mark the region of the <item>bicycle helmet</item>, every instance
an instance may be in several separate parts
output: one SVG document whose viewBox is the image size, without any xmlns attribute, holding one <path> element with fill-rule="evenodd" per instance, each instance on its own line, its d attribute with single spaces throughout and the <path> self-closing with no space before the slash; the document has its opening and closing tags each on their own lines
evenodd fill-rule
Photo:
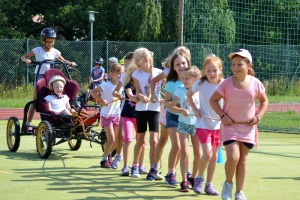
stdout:
<svg viewBox="0 0 300 200">
<path fill-rule="evenodd" d="M 45 38 L 56 38 L 57 36 L 55 30 L 52 28 L 44 28 L 41 32 L 41 36 Z"/>
<path fill-rule="evenodd" d="M 114 63 L 118 63 L 118 59 L 115 57 L 111 57 L 110 56 L 109 61 Z"/>
<path fill-rule="evenodd" d="M 95 62 L 97 64 L 98 64 L 102 65 L 104 61 L 103 58 L 100 57 L 96 59 Z"/>
<path fill-rule="evenodd" d="M 48 88 L 51 90 L 53 90 L 53 83 L 57 81 L 61 81 L 65 84 L 64 85 L 66 84 L 66 80 L 61 76 L 57 75 L 53 75 L 55 76 L 52 76 L 48 83 Z"/>
</svg>

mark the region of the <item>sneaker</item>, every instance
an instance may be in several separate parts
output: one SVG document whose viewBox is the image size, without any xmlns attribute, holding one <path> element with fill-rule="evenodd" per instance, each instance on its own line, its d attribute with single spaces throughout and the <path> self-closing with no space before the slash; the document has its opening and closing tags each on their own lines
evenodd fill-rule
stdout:
<svg viewBox="0 0 300 200">
<path fill-rule="evenodd" d="M 198 194 L 202 194 L 203 192 L 202 193 L 204 182 L 204 178 L 202 177 L 199 178 L 198 176 L 197 178 L 195 178 L 194 182 L 193 191 Z"/>
<path fill-rule="evenodd" d="M 172 187 L 176 187 L 178 183 L 177 183 L 176 179 L 176 175 L 172 173 L 169 174 L 165 176 L 165 180 L 168 185 L 168 186 Z"/>
<path fill-rule="evenodd" d="M 161 171 L 160 174 L 158 171 L 155 176 L 155 180 L 163 180 L 164 177 L 161 175 Z"/>
<path fill-rule="evenodd" d="M 115 156 L 115 159 L 111 162 L 111 166 L 113 169 L 117 169 L 120 163 L 121 160 L 122 162 L 122 156 Z"/>
<path fill-rule="evenodd" d="M 138 167 L 136 167 L 132 166 L 131 171 L 131 176 L 135 178 L 139 178 L 140 176 Z"/>
<path fill-rule="evenodd" d="M 241 192 L 235 193 L 235 200 L 247 200 L 247 197 L 246 199 L 245 195 L 243 191 L 239 191 Z"/>
<path fill-rule="evenodd" d="M 112 161 L 112 157 L 109 153 L 108 157 L 108 161 L 111 165 Z"/>
<path fill-rule="evenodd" d="M 146 167 L 142 166 L 140 166 L 139 169 L 139 174 L 148 174 L 148 170 L 147 172 Z"/>
<path fill-rule="evenodd" d="M 187 174 L 187 179 L 191 178 L 192 177 L 192 173 L 188 171 Z"/>
<path fill-rule="evenodd" d="M 231 200 L 232 196 L 232 190 L 233 186 L 232 182 L 231 184 L 225 181 L 223 186 L 222 193 L 222 200 Z"/>
<path fill-rule="evenodd" d="M 129 170 L 130 170 L 128 166 L 124 167 L 123 168 L 121 171 L 121 176 L 129 176 Z"/>
<path fill-rule="evenodd" d="M 219 192 L 215 189 L 211 183 L 210 183 L 205 186 L 205 190 L 204 190 L 206 194 L 210 195 L 215 196 L 219 195 Z"/>
<path fill-rule="evenodd" d="M 33 132 L 33 127 L 30 125 L 28 125 L 26 129 L 27 132 Z"/>
<path fill-rule="evenodd" d="M 111 168 L 111 167 L 110 163 L 106 160 L 102 160 L 100 163 L 100 167 L 103 168 Z"/>
<path fill-rule="evenodd" d="M 190 177 L 190 178 L 187 179 L 189 186 L 190 184 L 193 189 L 194 185 L 195 178 Z"/>
<path fill-rule="evenodd" d="M 188 182 L 186 181 L 182 181 L 180 185 L 181 187 L 180 192 L 188 192 L 189 191 Z"/>
<path fill-rule="evenodd" d="M 157 170 L 153 168 L 152 167 L 146 177 L 146 180 L 153 181 L 157 179 L 155 179 L 156 175 L 157 173 L 158 175 L 158 170 Z"/>
</svg>

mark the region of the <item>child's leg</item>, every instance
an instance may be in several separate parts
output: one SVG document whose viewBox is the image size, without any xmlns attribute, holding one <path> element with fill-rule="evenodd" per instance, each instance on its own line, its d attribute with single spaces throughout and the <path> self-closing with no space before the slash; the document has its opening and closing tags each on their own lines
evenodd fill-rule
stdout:
<svg viewBox="0 0 300 200">
<path fill-rule="evenodd" d="M 103 156 L 108 156 L 108 155 L 110 152 L 113 146 L 114 146 L 115 140 L 114 128 L 111 124 L 111 126 L 105 127 L 104 128 L 107 135 L 107 141 L 104 148 Z"/>
<path fill-rule="evenodd" d="M 176 169 L 176 162 L 178 159 L 180 155 L 179 153 L 180 151 L 180 146 L 179 135 L 177 131 L 177 127 L 172 127 L 167 129 L 170 137 L 171 143 L 171 149 L 169 154 L 168 163 L 168 174 L 173 173 L 175 173 Z"/>
<path fill-rule="evenodd" d="M 28 111 L 27 120 L 27 125 L 31 125 L 32 120 L 35 112 L 35 109 L 33 104 L 31 104 Z M 37 95 L 35 90 L 34 93 L 33 100 L 35 101 L 37 99 Z"/>
<path fill-rule="evenodd" d="M 138 161 L 141 154 L 142 149 L 142 145 L 143 146 L 145 142 L 145 138 L 146 132 L 142 132 L 144 133 L 138 133 L 139 135 L 137 139 L 136 143 L 134 147 L 134 154 L 133 165 L 138 165 Z"/>
<path fill-rule="evenodd" d="M 200 142 L 197 136 L 195 135 L 193 136 L 191 136 L 191 140 L 193 149 L 194 160 L 193 161 L 192 178 L 195 178 L 197 175 L 199 168 L 200 163 L 200 159 L 202 155 L 202 152 Z"/>
<path fill-rule="evenodd" d="M 211 183 L 213 178 L 216 166 L 217 161 L 218 153 L 220 146 L 220 130 L 211 130 L 211 139 L 212 137 L 211 143 L 212 147 L 211 152 L 212 150 L 212 155 L 208 164 L 207 172 L 207 176 L 206 183 Z"/>
<path fill-rule="evenodd" d="M 182 181 L 187 181 L 187 174 L 189 162 L 188 158 L 189 154 L 189 144 L 188 146 L 189 138 L 189 134 L 185 133 L 179 133 L 180 145 L 181 145 L 180 154 L 180 166 L 182 178 Z"/>
<path fill-rule="evenodd" d="M 235 141 L 235 142 L 228 144 L 224 144 L 226 153 L 225 172 L 226 178 L 226 182 L 230 183 L 231 185 L 233 182 L 233 178 L 236 168 L 238 162 L 240 158 L 240 150 L 239 143 Z"/>
<path fill-rule="evenodd" d="M 116 153 L 117 155 L 121 155 L 122 151 L 123 145 L 124 132 L 122 126 L 123 128 L 122 122 L 123 124 L 122 117 L 120 117 L 118 132 L 116 132 Z"/>
<path fill-rule="evenodd" d="M 130 146 L 132 139 L 132 127 L 133 125 L 131 120 L 130 119 L 132 118 L 121 117 L 123 118 L 119 121 L 122 121 L 122 128 L 120 128 L 124 130 L 124 137 L 123 142 L 124 140 L 123 153 L 124 167 L 128 166 L 128 161 L 130 153 L 129 148 L 130 150 Z"/>
<path fill-rule="evenodd" d="M 242 191 L 244 184 L 246 176 L 246 172 L 247 160 L 250 149 L 247 146 L 240 142 L 239 144 L 240 156 L 238 163 L 236 167 L 236 192 L 238 192 Z"/>
<path fill-rule="evenodd" d="M 160 135 L 159 140 L 156 147 L 155 152 L 154 160 L 154 164 L 155 164 L 159 165 L 158 164 L 160 161 L 162 156 L 163 150 L 168 140 L 169 135 L 167 129 L 166 129 L 164 124 L 161 124 Z"/>
<path fill-rule="evenodd" d="M 158 142 L 158 132 L 156 131 L 150 131 L 150 136 L 149 140 L 150 148 L 149 155 L 150 161 L 150 165 L 151 167 L 154 163 L 155 149 Z"/>
</svg>

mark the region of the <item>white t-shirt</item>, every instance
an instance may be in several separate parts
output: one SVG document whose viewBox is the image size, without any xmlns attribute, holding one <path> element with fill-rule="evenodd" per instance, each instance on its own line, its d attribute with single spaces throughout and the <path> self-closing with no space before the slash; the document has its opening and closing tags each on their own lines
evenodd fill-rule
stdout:
<svg viewBox="0 0 300 200">
<path fill-rule="evenodd" d="M 193 111 L 192 108 L 189 103 L 187 98 L 187 94 L 188 90 L 184 87 L 180 87 L 178 88 L 177 88 L 174 94 L 174 96 L 178 97 L 179 101 L 178 101 L 181 108 L 187 109 L 188 110 L 190 114 L 189 116 L 185 116 L 181 114 L 179 114 L 179 122 L 182 122 L 189 125 L 195 125 L 196 119 L 197 118 L 193 115 Z M 199 104 L 198 93 L 194 93 L 194 94 L 192 97 L 196 106 L 199 107 Z"/>
<path fill-rule="evenodd" d="M 54 60 L 58 58 L 61 54 L 62 53 L 58 50 L 54 48 L 53 48 L 48 52 L 47 52 L 41 47 L 35 47 L 32 51 L 34 52 L 36 61 L 39 62 L 41 62 L 47 59 Z M 41 68 L 39 72 L 39 74 L 43 74 L 48 70 L 50 69 L 50 64 L 44 63 Z M 37 74 L 38 66 L 37 64 L 35 71 Z"/>
<path fill-rule="evenodd" d="M 69 97 L 67 95 L 63 95 L 63 97 L 58 99 L 59 98 L 57 98 L 53 95 L 47 95 L 44 99 L 48 102 L 50 102 L 51 103 L 52 111 L 57 112 L 61 112 L 66 109 L 66 103 L 69 102 Z"/>
<path fill-rule="evenodd" d="M 167 77 L 170 71 L 170 68 L 164 68 L 163 72 L 165 77 Z"/>
<path fill-rule="evenodd" d="M 143 71 L 139 69 L 135 70 L 133 74 L 132 73 L 132 77 L 138 80 L 140 87 L 140 91 L 143 95 L 147 96 L 148 93 L 150 89 L 150 80 L 158 75 L 162 73 L 162 70 L 157 68 L 153 68 L 151 74 Z M 136 105 L 136 111 L 160 111 L 160 94 L 162 81 L 160 81 L 156 83 L 155 95 L 157 100 L 155 103 L 148 102 L 150 103 L 142 103 L 140 100 Z M 151 76 L 152 73 L 152 77 Z"/>
<path fill-rule="evenodd" d="M 112 102 L 113 103 L 111 103 L 106 106 L 101 107 L 100 116 L 112 117 L 121 115 L 120 114 L 120 103 L 122 103 L 118 100 L 119 101 L 115 101 L 113 100 L 117 99 L 112 96 L 112 92 L 113 92 L 116 86 L 109 81 L 107 81 L 100 85 L 101 89 L 102 89 L 101 96 L 104 99 L 108 102 Z"/>
<path fill-rule="evenodd" d="M 195 126 L 197 128 L 207 129 L 212 130 L 216 130 L 220 129 L 220 124 L 221 122 L 219 116 L 215 112 L 210 105 L 209 101 L 212 95 L 215 91 L 218 88 L 219 84 L 210 84 L 209 82 L 205 81 L 201 84 L 200 85 L 201 80 L 197 80 L 192 86 L 192 92 L 197 93 L 195 92 L 199 92 L 199 100 L 200 104 L 199 109 L 201 115 L 212 118 L 219 119 L 217 120 L 211 119 L 203 117 L 199 118 L 197 118 Z M 219 103 L 222 109 L 223 106 L 223 100 L 222 98 L 219 102 Z"/>
</svg>

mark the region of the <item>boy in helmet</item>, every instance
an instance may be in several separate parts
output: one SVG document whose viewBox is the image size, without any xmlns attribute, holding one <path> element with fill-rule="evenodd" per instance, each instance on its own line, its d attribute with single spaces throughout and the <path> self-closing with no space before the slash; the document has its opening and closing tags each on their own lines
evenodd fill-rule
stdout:
<svg viewBox="0 0 300 200">
<path fill-rule="evenodd" d="M 76 63 L 65 60 L 62 56 L 60 51 L 54 48 L 55 40 L 57 36 L 55 30 L 52 28 L 46 28 L 41 31 L 42 44 L 44 45 L 37 47 L 36 47 L 26 54 L 21 57 L 21 60 L 27 64 L 31 64 L 31 62 L 30 58 L 34 56 L 37 62 L 41 62 L 47 59 L 53 59 L 53 60 L 57 59 L 61 61 L 67 62 L 70 66 L 76 66 Z M 31 126 L 31 122 L 34 115 L 35 110 L 33 105 L 31 105 L 29 111 L 28 110 L 27 131 L 30 131 L 29 132 L 33 130 Z M 50 69 L 50 65 L 46 63 L 44 63 L 40 70 L 38 76 L 36 81 L 35 79 L 35 83 L 40 79 L 42 78 L 45 72 L 49 69 Z M 35 91 L 33 100 L 36 100 L 36 91 Z M 37 73 L 38 67 L 39 66 L 36 66 L 35 73 Z"/>
<path fill-rule="evenodd" d="M 48 95 L 44 98 L 47 102 L 49 109 L 57 114 L 66 114 L 71 115 L 71 108 L 69 102 L 69 98 L 68 96 L 63 94 L 65 83 L 66 85 L 66 82 L 64 78 L 58 75 L 54 75 L 56 76 L 51 77 L 50 81 L 48 82 L 48 86 L 52 94 L 50 95 Z"/>
<path fill-rule="evenodd" d="M 100 86 L 104 81 L 105 70 L 102 66 L 103 64 L 103 60 L 100 56 L 99 58 L 95 60 L 95 67 L 93 67 L 93 68 L 90 75 L 91 88 L 90 88 L 91 90 L 97 87 L 101 87 Z M 95 104 L 98 105 L 99 103 L 99 101 L 97 100 L 95 100 Z"/>
</svg>

